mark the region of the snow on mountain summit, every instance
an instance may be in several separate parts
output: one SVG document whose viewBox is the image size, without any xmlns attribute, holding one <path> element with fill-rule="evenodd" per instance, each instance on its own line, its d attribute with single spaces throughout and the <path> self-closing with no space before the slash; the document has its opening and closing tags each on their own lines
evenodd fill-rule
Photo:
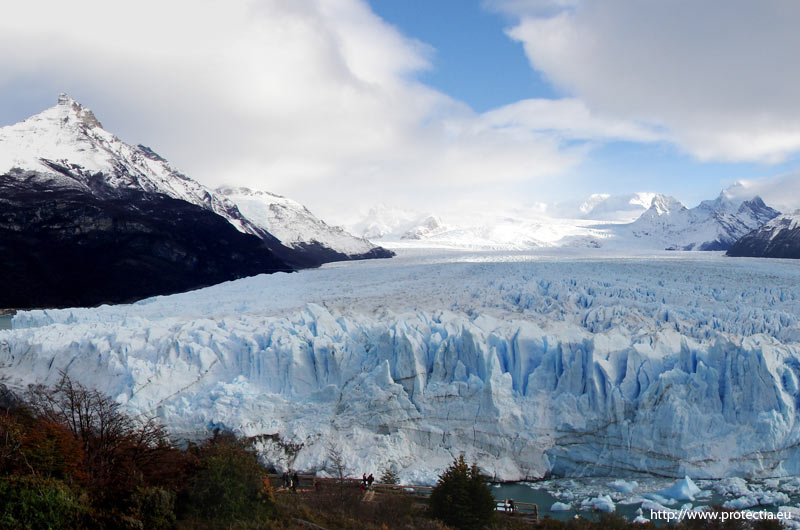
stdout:
<svg viewBox="0 0 800 530">
<path fill-rule="evenodd" d="M 35 172 L 55 186 L 97 188 L 98 183 L 111 188 L 131 189 L 159 193 L 206 208 L 227 219 L 241 232 L 262 236 L 258 229 L 246 220 L 233 205 L 197 182 L 179 172 L 151 149 L 141 145 L 135 146 L 128 145 L 104 129 L 92 111 L 66 94 L 61 94 L 56 105 L 21 122 L 0 129 L 0 175 L 15 170 Z"/>
<path fill-rule="evenodd" d="M 312 214 L 306 207 L 291 199 L 270 192 L 252 190 L 245 187 L 235 187 L 224 186 L 217 189 L 217 193 L 236 204 L 239 209 L 249 220 L 278 238 L 282 244 L 292 248 L 302 248 L 314 245 L 321 245 L 342 255 L 343 259 L 366 257 L 376 257 L 380 253 L 391 254 L 363 238 L 356 237 L 339 227 L 329 225 Z"/>
<path fill-rule="evenodd" d="M 594 193 L 585 198 L 559 203 L 546 208 L 547 213 L 559 218 L 571 218 L 613 222 L 632 222 L 651 206 L 652 201 L 656 194 L 651 192 L 638 192 L 630 194 L 614 195 L 606 193 Z"/>
<path fill-rule="evenodd" d="M 643 215 L 647 215 L 650 217 L 659 217 L 672 214 L 677 212 L 681 212 L 687 209 L 682 203 L 673 197 L 661 194 L 657 194 L 652 199 L 650 207 Z"/>
<path fill-rule="evenodd" d="M 614 229 L 618 241 L 639 240 L 640 244 L 650 247 L 672 250 L 725 250 L 741 237 L 777 216 L 779 212 L 769 207 L 758 197 L 748 200 L 733 200 L 723 192 L 716 199 L 704 201 L 694 208 L 689 209 L 672 197 L 657 195 L 653 198 L 650 208 L 631 224 L 619 226 Z"/>
<path fill-rule="evenodd" d="M 165 159 L 146 146 L 127 144 L 105 129 L 92 111 L 66 94 L 61 94 L 56 105 L 19 123 L 0 128 L 0 175 L 22 175 L 50 188 L 76 188 L 95 196 L 114 194 L 130 190 L 161 194 L 196 205 L 220 215 L 241 232 L 254 235 L 264 240 L 268 247 L 288 263 L 301 267 L 348 259 L 390 257 L 392 253 L 322 222 L 295 201 L 263 192 L 229 193 L 230 197 L 241 201 L 254 219 L 244 215 L 234 202 L 179 172 Z"/>
<path fill-rule="evenodd" d="M 780 215 L 761 227 L 747 234 L 737 241 L 728 251 L 728 256 L 740 256 L 786 258 L 800 259 L 800 209 L 793 213 Z"/>
<path fill-rule="evenodd" d="M 97 148 L 98 145 L 112 143 L 115 138 L 104 130 L 92 111 L 84 107 L 66 94 L 60 94 L 57 105 L 14 125 L 0 128 L 0 172 L 6 172 L 13 168 L 33 170 L 48 170 L 45 160 L 60 161 L 78 164 L 90 171 L 98 171 L 107 167 L 110 161 L 110 153 Z"/>
</svg>

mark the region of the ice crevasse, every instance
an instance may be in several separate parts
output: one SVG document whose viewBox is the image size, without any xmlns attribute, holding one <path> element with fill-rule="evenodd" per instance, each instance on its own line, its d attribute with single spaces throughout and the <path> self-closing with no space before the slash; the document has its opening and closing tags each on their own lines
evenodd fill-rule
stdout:
<svg viewBox="0 0 800 530">
<path fill-rule="evenodd" d="M 715 477 L 736 474 L 777 475 L 798 472 L 796 408 L 798 393 L 798 360 L 791 348 L 763 334 L 734 341 L 719 336 L 705 345 L 669 329 L 638 335 L 614 330 L 596 334 L 569 322 L 551 324 L 546 331 L 532 322 L 468 316 L 452 312 L 398 314 L 381 320 L 362 315 L 335 316 L 321 306 L 311 304 L 286 318 L 246 316 L 239 319 L 142 322 L 140 326 L 106 327 L 91 323 L 61 324 L 18 330 L 4 337 L 0 354 L 3 364 L 33 380 L 53 381 L 59 369 L 82 374 L 81 380 L 108 393 L 138 412 L 156 414 L 175 432 L 187 434 L 222 425 L 249 435 L 264 435 L 264 454 L 281 461 L 281 442 L 291 441 L 304 444 L 292 465 L 301 468 L 323 468 L 328 446 L 338 445 L 356 470 L 395 464 L 409 479 L 426 480 L 460 451 L 502 480 L 532 478 L 550 472 L 567 475 L 649 473 L 673 476 Z"/>
</svg>

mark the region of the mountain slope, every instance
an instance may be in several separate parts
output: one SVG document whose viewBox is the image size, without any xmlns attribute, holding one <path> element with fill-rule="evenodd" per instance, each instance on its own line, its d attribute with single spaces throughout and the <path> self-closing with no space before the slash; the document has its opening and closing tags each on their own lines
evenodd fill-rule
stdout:
<svg viewBox="0 0 800 530">
<path fill-rule="evenodd" d="M 775 218 L 765 225 L 745 235 L 733 244 L 726 254 L 730 256 L 739 256 L 785 258 L 800 259 L 800 210 L 790 214 L 785 214 Z"/>
<path fill-rule="evenodd" d="M 325 241 L 311 242 L 306 245 L 284 245 L 269 230 L 247 218 L 234 203 L 181 173 L 151 149 L 143 145 L 133 146 L 124 143 L 111 133 L 105 130 L 91 111 L 67 95 L 61 94 L 56 105 L 22 122 L 0 129 L 0 174 L 6 173 L 13 168 L 51 176 L 50 185 L 58 188 L 85 185 L 95 193 L 109 194 L 116 190 L 136 190 L 149 193 L 158 193 L 191 203 L 224 217 L 240 232 L 255 235 L 262 239 L 270 250 L 287 263 L 296 267 L 318 266 L 326 262 L 352 258 L 349 254 L 327 247 Z M 374 247 L 360 253 L 357 257 L 391 257 L 390 252 Z M 291 226 L 274 226 L 275 230 L 292 230 Z"/>
<path fill-rule="evenodd" d="M 173 293 L 256 274 L 293 269 L 268 248 L 267 234 L 245 219 L 232 204 L 208 192 L 204 187 L 172 169 L 165 161 L 145 147 L 131 147 L 104 130 L 91 112 L 63 94 L 57 105 L 25 121 L 0 129 L 0 253 L 0 307 L 26 308 L 124 302 L 154 295 Z"/>
<path fill-rule="evenodd" d="M 353 259 L 384 258 L 394 256 L 392 252 L 377 246 L 365 239 L 356 237 L 341 228 L 330 226 L 312 214 L 306 207 L 291 199 L 264 191 L 257 191 L 242 187 L 237 188 L 227 186 L 216 189 L 216 193 L 235 204 L 243 215 L 256 226 L 273 235 L 286 247 L 317 256 L 321 262 L 343 261 Z"/>
<path fill-rule="evenodd" d="M 261 231 L 244 218 L 235 206 L 175 169 L 164 159 L 145 146 L 129 146 L 104 129 L 91 111 L 63 93 L 58 100 L 58 104 L 22 122 L 0 129 L 0 173 L 6 173 L 12 168 L 53 175 L 50 184 L 54 187 L 68 187 L 81 183 L 104 194 L 114 189 L 159 193 L 203 207 L 216 213 L 227 219 L 241 232 L 262 236 Z"/>
<path fill-rule="evenodd" d="M 632 223 L 614 228 L 618 239 L 626 239 L 639 240 L 639 245 L 668 250 L 725 250 L 746 233 L 761 226 L 778 215 L 777 211 L 765 205 L 759 197 L 740 202 L 729 200 L 723 192 L 717 199 L 704 201 L 695 208 L 687 208 L 674 198 L 657 194 L 653 199 L 650 208 Z"/>
<path fill-rule="evenodd" d="M 273 254 L 257 236 L 239 232 L 222 217 L 188 202 L 138 190 L 88 188 L 80 185 L 52 187 L 52 175 L 14 170 L 0 177 L 0 286 L 0 307 L 22 308 L 80 306 L 127 302 L 151 296 L 174 293 L 248 276 L 292 269 Z"/>
</svg>

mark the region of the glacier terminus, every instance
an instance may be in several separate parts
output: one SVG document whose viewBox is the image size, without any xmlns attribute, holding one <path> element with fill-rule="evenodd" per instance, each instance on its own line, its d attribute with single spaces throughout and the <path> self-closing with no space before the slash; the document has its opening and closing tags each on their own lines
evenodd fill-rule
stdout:
<svg viewBox="0 0 800 530">
<path fill-rule="evenodd" d="M 771 477 L 800 474 L 798 403 L 800 396 L 800 270 L 796 261 L 725 257 L 720 252 L 603 253 L 599 250 L 560 249 L 522 252 L 462 252 L 403 250 L 392 260 L 342 262 L 291 274 L 260 275 L 181 294 L 151 298 L 129 305 L 18 312 L 10 330 L 0 332 L 0 364 L 5 385 L 19 390 L 31 383 L 54 383 L 63 372 L 111 396 L 133 413 L 157 416 L 178 438 L 200 437 L 219 427 L 257 438 L 264 459 L 282 467 L 321 471 L 331 443 L 339 447 L 351 469 L 397 469 L 403 481 L 429 483 L 461 452 L 498 480 L 520 480 L 554 476 Z M 284 450 L 289 442 L 302 446 L 296 455 Z"/>
</svg>

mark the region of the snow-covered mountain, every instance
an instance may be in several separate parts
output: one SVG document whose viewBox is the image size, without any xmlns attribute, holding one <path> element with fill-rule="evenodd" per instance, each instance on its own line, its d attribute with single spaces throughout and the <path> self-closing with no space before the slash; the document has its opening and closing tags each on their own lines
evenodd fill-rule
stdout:
<svg viewBox="0 0 800 530">
<path fill-rule="evenodd" d="M 441 233 L 447 229 L 438 216 L 429 213 L 389 207 L 384 203 L 372 208 L 361 218 L 348 226 L 349 230 L 358 236 L 370 239 L 398 240 L 403 239 L 421 239 Z"/>
<path fill-rule="evenodd" d="M 709 252 L 633 259 L 566 258 L 536 254 L 401 254 L 398 258 L 282 275 L 261 275 L 182 294 L 126 305 L 17 313 L 12 331 L 0 331 L 0 374 L 7 385 L 19 389 L 32 382 L 55 383 L 61 371 L 108 394 L 133 412 L 156 415 L 177 434 L 198 437 L 219 426 L 261 438 L 263 455 L 274 464 L 308 470 L 323 469 L 328 446 L 340 448 L 349 473 L 397 467 L 403 480 L 430 482 L 460 453 L 500 480 L 534 478 L 549 473 L 577 476 L 652 474 L 663 476 L 709 478 L 728 476 L 773 477 L 800 474 L 800 268 L 781 260 L 732 260 Z M 291 463 L 280 442 L 293 442 L 301 448 Z"/>
<path fill-rule="evenodd" d="M 0 129 L 0 174 L 7 174 L 13 170 L 31 173 L 42 186 L 63 189 L 79 187 L 96 196 L 136 191 L 161 194 L 199 206 L 225 218 L 240 232 L 260 237 L 271 251 L 287 263 L 297 267 L 316 266 L 329 261 L 358 258 L 389 257 L 391 253 L 365 242 L 345 244 L 346 235 L 337 236 L 333 228 L 326 239 L 317 237 L 321 226 L 307 218 L 302 227 L 291 226 L 301 217 L 289 216 L 284 218 L 287 224 L 281 225 L 281 215 L 275 216 L 265 225 L 245 217 L 234 202 L 184 175 L 148 147 L 128 145 L 106 130 L 91 111 L 67 95 L 61 94 L 56 105 L 22 122 Z M 294 233 L 294 238 L 285 246 L 271 230 L 283 234 Z M 302 229 L 312 230 L 306 244 L 300 243 Z M 336 244 L 338 248 L 330 248 L 327 243 Z M 294 203 L 301 212 L 302 207 Z M 352 253 L 346 250 L 360 250 Z"/>
<path fill-rule="evenodd" d="M 745 235 L 735 242 L 727 252 L 728 256 L 740 256 L 786 258 L 800 259 L 800 209 L 791 214 L 783 214 L 773 219 L 763 226 Z"/>
<path fill-rule="evenodd" d="M 23 122 L 0 129 L 0 262 L 0 307 L 24 308 L 112 303 L 187 290 L 255 274 L 293 269 L 264 243 L 271 237 L 246 220 L 234 206 L 182 175 L 147 148 L 128 146 L 103 129 L 93 113 L 65 95 L 61 96 L 57 105 Z"/>
<path fill-rule="evenodd" d="M 749 200 L 733 199 L 724 190 L 716 199 L 704 201 L 696 207 L 689 209 L 672 197 L 651 193 L 638 193 L 626 195 L 595 194 L 580 202 L 564 203 L 535 211 L 482 212 L 470 215 L 463 213 L 445 220 L 433 214 L 383 207 L 373 208 L 363 220 L 351 226 L 358 233 L 382 238 L 386 245 L 397 247 L 422 247 L 470 250 L 523 250 L 545 247 L 599 247 L 611 249 L 692 250 L 724 250 L 743 235 L 762 225 L 780 213 L 767 206 L 758 196 Z"/>
<path fill-rule="evenodd" d="M 371 243 L 366 239 L 356 237 L 341 228 L 329 225 L 312 214 L 306 207 L 291 199 L 267 192 L 253 190 L 243 187 L 224 186 L 216 189 L 216 193 L 235 204 L 247 220 L 276 237 L 284 245 L 293 249 L 315 253 L 326 257 L 325 261 L 339 261 L 351 259 L 361 259 L 391 257 L 393 253 Z"/>
<path fill-rule="evenodd" d="M 780 213 L 769 207 L 758 197 L 749 200 L 739 201 L 730 200 L 723 191 L 715 200 L 706 200 L 690 210 L 674 198 L 662 195 L 655 195 L 649 208 L 633 223 L 612 228 L 618 239 L 624 243 L 630 240 L 637 246 L 673 250 L 726 250 L 738 239 L 749 232 L 763 225 Z"/>
<path fill-rule="evenodd" d="M 593 241 L 605 239 L 606 233 L 589 228 L 597 222 L 581 219 L 563 219 L 545 216 L 540 211 L 528 212 L 499 212 L 495 214 L 488 212 L 462 212 L 445 220 L 441 216 L 425 212 L 394 208 L 382 205 L 371 209 L 360 221 L 350 224 L 350 231 L 375 239 L 380 239 L 384 245 L 396 248 L 431 248 L 473 250 L 525 250 L 536 248 L 558 246 L 598 246 Z"/>
<path fill-rule="evenodd" d="M 651 206 L 652 201 L 656 194 L 649 192 L 638 192 L 633 194 L 615 195 L 604 193 L 597 193 L 579 201 L 570 201 L 557 204 L 547 209 L 547 213 L 554 217 L 563 218 L 588 219 L 598 221 L 625 222 L 631 222 L 635 220 Z"/>
<path fill-rule="evenodd" d="M 430 215 L 419 221 L 419 223 L 405 231 L 401 237 L 403 239 L 422 239 L 435 236 L 448 230 L 439 217 L 435 215 Z"/>
<path fill-rule="evenodd" d="M 81 187 L 97 192 L 109 193 L 115 190 L 135 190 L 151 193 L 160 193 L 210 210 L 225 218 L 241 232 L 262 236 L 262 231 L 245 219 L 233 204 L 178 171 L 148 147 L 128 145 L 106 130 L 90 110 L 65 94 L 60 94 L 57 105 L 19 123 L 0 128 L 0 174 L 6 174 L 13 169 L 35 173 L 38 181 L 57 188 Z"/>
</svg>

